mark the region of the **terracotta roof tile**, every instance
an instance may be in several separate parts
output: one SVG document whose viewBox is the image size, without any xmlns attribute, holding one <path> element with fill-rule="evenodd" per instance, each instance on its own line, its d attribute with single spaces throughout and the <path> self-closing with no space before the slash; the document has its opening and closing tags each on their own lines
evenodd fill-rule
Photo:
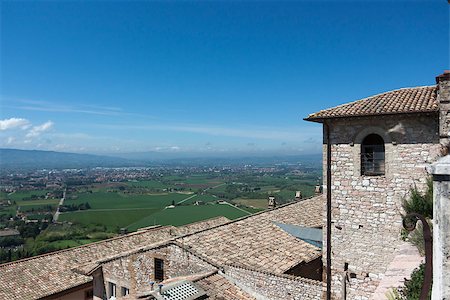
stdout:
<svg viewBox="0 0 450 300">
<path fill-rule="evenodd" d="M 131 234 L 74 248 L 51 253 L 1 265 L 0 266 L 0 299 L 19 300 L 35 299 L 54 294 L 79 285 L 92 281 L 92 277 L 81 274 L 71 269 L 79 265 L 86 264 L 119 253 L 146 246 L 153 243 L 166 239 L 170 239 L 173 227 L 160 227 Z"/>
<path fill-rule="evenodd" d="M 288 234 L 275 225 L 273 221 L 313 227 L 322 225 L 323 200 L 321 196 L 307 200 L 283 206 L 273 210 L 264 212 L 224 224 L 227 220 L 223 218 L 218 218 L 201 222 L 179 229 L 169 226 L 148 229 L 127 235 L 103 241 L 0 265 L 0 299 L 19 300 L 36 299 L 55 294 L 60 292 L 92 281 L 92 277 L 82 274 L 88 273 L 97 266 L 99 261 L 109 258 L 146 248 L 153 244 L 171 240 L 178 236 L 187 232 L 186 236 L 177 239 L 182 245 L 190 247 L 194 251 L 213 262 L 223 264 L 236 262 L 243 263 L 247 266 L 280 273 L 301 262 L 313 259 L 321 254 L 319 249 Z M 224 299 L 253 299 L 245 296 L 237 297 L 230 296 Z"/>
<path fill-rule="evenodd" d="M 321 255 L 321 250 L 285 232 L 272 222 L 276 222 L 313 227 L 322 226 L 323 196 L 313 198 L 291 204 L 223 225 L 177 239 L 181 243 L 200 255 L 209 259 L 217 265 L 240 263 L 247 267 L 281 274 L 303 261 L 309 261 Z"/>
<path fill-rule="evenodd" d="M 216 274 L 209 276 L 195 282 L 198 285 L 204 290 L 205 290 L 208 296 L 208 299 L 215 300 L 251 300 L 256 299 L 245 292 L 235 285 L 219 274 Z"/>
<path fill-rule="evenodd" d="M 320 111 L 309 115 L 305 120 L 319 122 L 324 119 L 363 116 L 378 115 L 393 114 L 410 113 L 433 112 L 438 111 L 438 105 L 436 97 L 437 86 L 425 86 L 421 87 L 405 88 L 380 94 L 356 101 Z"/>
</svg>

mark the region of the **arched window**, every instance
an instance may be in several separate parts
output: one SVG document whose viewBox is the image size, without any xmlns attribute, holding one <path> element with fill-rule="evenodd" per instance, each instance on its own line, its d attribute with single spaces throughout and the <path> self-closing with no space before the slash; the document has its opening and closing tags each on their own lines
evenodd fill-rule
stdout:
<svg viewBox="0 0 450 300">
<path fill-rule="evenodd" d="M 365 137 L 361 145 L 361 175 L 383 175 L 385 172 L 385 152 L 384 141 L 382 137 L 376 134 L 370 134 Z"/>
</svg>

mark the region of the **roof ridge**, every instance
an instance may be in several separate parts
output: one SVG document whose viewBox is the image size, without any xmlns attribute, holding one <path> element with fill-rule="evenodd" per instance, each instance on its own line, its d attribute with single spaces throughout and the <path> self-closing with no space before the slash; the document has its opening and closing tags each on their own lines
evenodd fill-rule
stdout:
<svg viewBox="0 0 450 300">
<path fill-rule="evenodd" d="M 216 268 L 219 268 L 220 266 L 208 258 L 188 247 L 184 245 L 172 238 L 173 239 L 169 239 L 154 243 L 150 245 L 136 248 L 131 250 L 97 260 L 93 261 L 83 264 L 79 265 L 71 270 L 90 264 L 90 263 L 100 265 L 123 257 L 127 257 L 132 255 L 149 251 L 154 249 L 163 248 L 172 245 L 176 246 L 188 252 L 194 256 L 206 262 Z"/>
<path fill-rule="evenodd" d="M 306 120 L 319 118 L 321 117 L 314 117 L 314 116 L 323 112 L 324 112 L 347 106 L 360 102 L 368 100 L 368 99 L 378 97 L 389 93 L 406 90 L 421 89 L 431 88 L 435 88 L 438 86 L 436 85 L 424 85 L 426 86 L 405 87 L 386 91 L 373 95 L 363 98 L 352 101 L 334 106 L 332 107 L 320 110 L 319 111 L 308 115 L 308 117 L 303 119 Z M 328 117 L 324 117 L 322 118 L 326 118 Z"/>
<path fill-rule="evenodd" d="M 215 220 L 217 219 L 224 218 L 228 220 L 228 221 L 232 221 L 231 220 L 224 216 L 217 216 L 215 217 L 209 218 L 207 219 L 194 222 L 186 224 L 176 227 L 177 228 L 182 228 L 190 225 L 203 223 L 209 221 Z"/>
<path fill-rule="evenodd" d="M 242 269 L 250 271 L 259 273 L 287 279 L 298 281 L 306 282 L 319 285 L 322 285 L 322 282 L 317 280 L 312 279 L 299 276 L 296 276 L 288 274 L 278 274 L 272 273 L 268 271 L 262 270 L 257 270 L 252 268 L 237 264 L 233 263 L 229 264 L 224 264 L 225 268 L 229 267 L 233 268 Z M 224 272 L 226 275 L 226 270 Z"/>
<path fill-rule="evenodd" d="M 14 261 L 1 264 L 0 263 L 0 268 L 11 265 L 23 262 L 41 258 L 47 256 L 58 254 L 65 252 L 68 252 L 81 248 L 108 242 L 115 240 L 117 240 L 131 236 L 141 234 L 158 229 L 174 227 L 175 226 L 167 225 L 169 226 L 156 225 L 156 227 L 143 230 L 134 232 L 124 235 L 122 235 L 107 239 L 78 246 L 70 248 L 64 249 L 59 250 L 42 254 L 35 256 L 29 257 Z"/>
<path fill-rule="evenodd" d="M 192 280 L 192 282 L 196 282 L 204 279 L 215 275 L 220 275 L 221 277 L 221 274 L 219 274 L 219 270 L 217 269 L 215 270 L 205 274 L 204 275 L 199 277 L 194 280 Z"/>
<path fill-rule="evenodd" d="M 302 202 L 311 200 L 317 197 L 321 197 L 323 195 L 321 194 L 319 195 L 315 195 L 308 198 L 303 199 L 299 200 L 295 200 L 291 202 L 283 204 L 272 209 L 268 210 L 264 210 L 256 213 L 232 220 L 229 222 L 222 224 L 221 224 L 207 228 L 191 233 L 190 233 L 176 237 L 174 240 L 182 239 L 186 237 L 190 236 L 210 230 L 224 226 L 241 221 L 242 220 L 257 216 L 262 214 L 267 213 L 286 207 L 290 205 L 297 204 Z"/>
</svg>

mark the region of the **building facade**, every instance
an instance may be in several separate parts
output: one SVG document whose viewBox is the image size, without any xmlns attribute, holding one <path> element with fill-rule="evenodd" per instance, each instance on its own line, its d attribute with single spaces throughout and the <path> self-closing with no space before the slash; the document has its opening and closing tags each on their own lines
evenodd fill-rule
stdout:
<svg viewBox="0 0 450 300">
<path fill-rule="evenodd" d="M 428 176 L 425 167 L 447 152 L 449 128 L 448 109 L 450 99 L 449 94 L 449 72 L 436 77 L 437 86 L 408 88 L 392 91 L 326 110 L 311 115 L 305 120 L 324 123 L 324 178 L 326 178 L 327 163 L 331 168 L 331 226 L 332 296 L 336 299 L 371 299 L 384 276 L 388 265 L 393 259 L 402 242 L 400 235 L 402 227 L 402 202 L 408 195 L 411 188 L 425 189 Z M 330 136 L 331 161 L 327 161 L 326 157 L 328 141 L 325 137 Z M 324 250 L 322 262 L 326 262 L 327 254 Z M 326 249 L 326 231 L 324 230 L 324 249 Z"/>
</svg>

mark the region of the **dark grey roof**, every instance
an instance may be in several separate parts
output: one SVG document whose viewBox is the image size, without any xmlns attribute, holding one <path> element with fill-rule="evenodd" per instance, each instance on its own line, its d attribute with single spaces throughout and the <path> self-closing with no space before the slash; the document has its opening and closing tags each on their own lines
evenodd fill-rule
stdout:
<svg viewBox="0 0 450 300">
<path fill-rule="evenodd" d="M 316 228 L 306 227 L 297 225 L 278 223 L 279 222 L 274 222 L 276 225 L 289 234 L 298 238 L 313 245 L 321 248 L 322 246 L 322 229 Z"/>
</svg>

